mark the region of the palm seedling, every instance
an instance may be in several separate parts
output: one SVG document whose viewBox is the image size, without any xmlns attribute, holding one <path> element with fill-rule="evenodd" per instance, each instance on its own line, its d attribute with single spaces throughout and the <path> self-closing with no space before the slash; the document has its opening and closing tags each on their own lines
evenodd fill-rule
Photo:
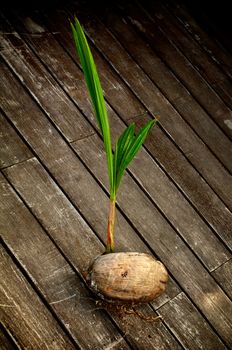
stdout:
<svg viewBox="0 0 232 350">
<path fill-rule="evenodd" d="M 109 180 L 110 203 L 107 230 L 107 238 L 105 254 L 96 258 L 89 270 L 87 280 L 92 290 L 102 298 L 108 301 L 135 302 L 146 302 L 152 300 L 164 291 L 167 280 L 167 273 L 162 263 L 158 262 L 151 255 L 140 253 L 114 253 L 114 235 L 116 200 L 117 193 L 125 171 L 129 164 L 133 159 L 143 144 L 149 132 L 156 122 L 156 119 L 150 120 L 141 129 L 135 136 L 135 124 L 133 123 L 126 128 L 118 139 L 115 146 L 114 153 L 112 150 L 111 137 L 107 111 L 99 78 L 93 57 L 90 50 L 85 34 L 77 18 L 75 20 L 71 25 L 74 41 L 83 71 L 96 119 L 102 135 L 106 154 Z"/>
</svg>

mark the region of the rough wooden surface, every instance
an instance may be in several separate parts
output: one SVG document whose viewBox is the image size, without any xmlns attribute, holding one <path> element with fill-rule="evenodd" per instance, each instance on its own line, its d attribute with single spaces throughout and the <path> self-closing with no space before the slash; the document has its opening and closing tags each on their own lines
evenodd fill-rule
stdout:
<svg viewBox="0 0 232 350">
<path fill-rule="evenodd" d="M 61 349 L 62 347 L 68 350 L 75 348 L 69 340 L 67 336 L 59 326 L 57 322 L 52 316 L 30 285 L 9 256 L 1 245 L 1 247 L 1 302 L 1 319 L 5 327 L 10 329 L 10 330 L 17 338 L 18 342 L 22 348 L 33 349 Z"/>
<path fill-rule="evenodd" d="M 0 169 L 23 161 L 31 157 L 32 157 L 32 153 L 22 140 L 17 134 L 15 130 L 11 127 L 9 123 L 4 116 L 0 112 L 0 131 L 1 129 L 0 138 Z"/>
<path fill-rule="evenodd" d="M 83 1 L 55 2 L 47 8 L 42 3 L 35 12 L 32 5 L 29 9 L 5 8 L 1 14 L 0 117 L 0 214 L 1 256 L 0 349 L 140 349 L 168 350 L 187 349 L 219 350 L 231 348 L 232 340 L 231 265 L 232 233 L 232 156 L 232 92 L 231 88 L 232 64 L 231 56 L 225 47 L 204 29 L 182 1 L 130 1 L 100 6 Z M 125 126 L 133 120 L 139 127 L 155 114 L 160 116 L 159 126 L 155 127 L 125 176 L 118 196 L 116 238 L 117 250 L 146 252 L 152 254 L 164 263 L 170 276 L 166 292 L 151 303 L 137 309 L 145 316 L 163 316 L 163 321 L 150 323 L 133 314 L 122 317 L 119 312 L 97 304 L 84 279 L 88 267 L 96 256 L 103 253 L 108 209 L 108 183 L 103 146 L 74 47 L 68 20 L 75 12 L 78 16 L 88 35 L 99 72 L 107 103 L 114 142 Z"/>
<path fill-rule="evenodd" d="M 230 298 L 232 298 L 232 281 L 231 277 L 232 273 L 232 259 L 231 259 L 225 263 L 218 268 L 213 271 L 212 274 L 217 280 L 223 289 L 226 291 Z"/>
<path fill-rule="evenodd" d="M 3 326 L 1 323 L 0 328 L 0 348 L 3 350 L 18 350 L 19 348 L 16 344 L 15 338 L 14 340 L 11 334 L 10 336 L 9 334 Z"/>
</svg>

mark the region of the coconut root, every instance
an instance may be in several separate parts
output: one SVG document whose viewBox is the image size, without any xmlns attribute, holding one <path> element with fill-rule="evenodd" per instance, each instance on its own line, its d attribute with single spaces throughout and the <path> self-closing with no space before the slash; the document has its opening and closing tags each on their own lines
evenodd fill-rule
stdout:
<svg viewBox="0 0 232 350">
<path fill-rule="evenodd" d="M 109 303 L 106 301 L 101 300 L 97 300 L 96 303 L 99 309 L 104 309 L 109 312 L 115 313 L 119 317 L 123 318 L 130 315 L 137 317 L 147 322 L 156 322 L 160 320 L 162 320 L 162 316 L 158 316 L 146 315 L 137 309 L 138 305 L 130 304 L 115 304 Z"/>
</svg>

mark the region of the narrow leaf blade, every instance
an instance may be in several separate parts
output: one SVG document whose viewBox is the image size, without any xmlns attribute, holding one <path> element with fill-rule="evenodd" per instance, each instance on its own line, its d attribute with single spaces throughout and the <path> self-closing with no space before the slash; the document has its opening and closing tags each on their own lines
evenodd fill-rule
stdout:
<svg viewBox="0 0 232 350">
<path fill-rule="evenodd" d="M 123 175 L 126 169 L 129 164 L 134 158 L 140 149 L 146 138 L 150 130 L 156 122 L 156 120 L 150 120 L 144 127 L 140 129 L 139 133 L 137 135 L 130 144 L 130 146 L 126 151 L 119 167 L 117 170 L 117 176 L 115 186 L 115 192 L 116 194 Z"/>
<path fill-rule="evenodd" d="M 73 25 L 71 22 L 71 26 L 76 47 L 77 52 L 80 59 L 81 64 L 91 99 L 97 121 L 100 128 L 102 134 L 106 152 L 108 169 L 110 187 L 110 191 L 111 195 L 113 194 L 114 184 L 114 178 L 113 159 L 111 141 L 110 130 L 107 112 L 102 89 L 97 71 L 92 54 L 83 30 L 77 18 L 76 17 Z"/>
</svg>

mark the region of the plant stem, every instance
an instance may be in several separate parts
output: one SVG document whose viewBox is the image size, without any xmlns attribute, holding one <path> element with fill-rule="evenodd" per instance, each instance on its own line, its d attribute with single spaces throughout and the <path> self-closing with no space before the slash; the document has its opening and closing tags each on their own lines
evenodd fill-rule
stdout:
<svg viewBox="0 0 232 350">
<path fill-rule="evenodd" d="M 110 203 L 108 220 L 107 233 L 107 238 L 106 253 L 110 253 L 114 252 L 114 235 L 115 217 L 115 212 L 116 208 L 115 203 L 116 205 L 116 199 L 110 199 Z"/>
</svg>

